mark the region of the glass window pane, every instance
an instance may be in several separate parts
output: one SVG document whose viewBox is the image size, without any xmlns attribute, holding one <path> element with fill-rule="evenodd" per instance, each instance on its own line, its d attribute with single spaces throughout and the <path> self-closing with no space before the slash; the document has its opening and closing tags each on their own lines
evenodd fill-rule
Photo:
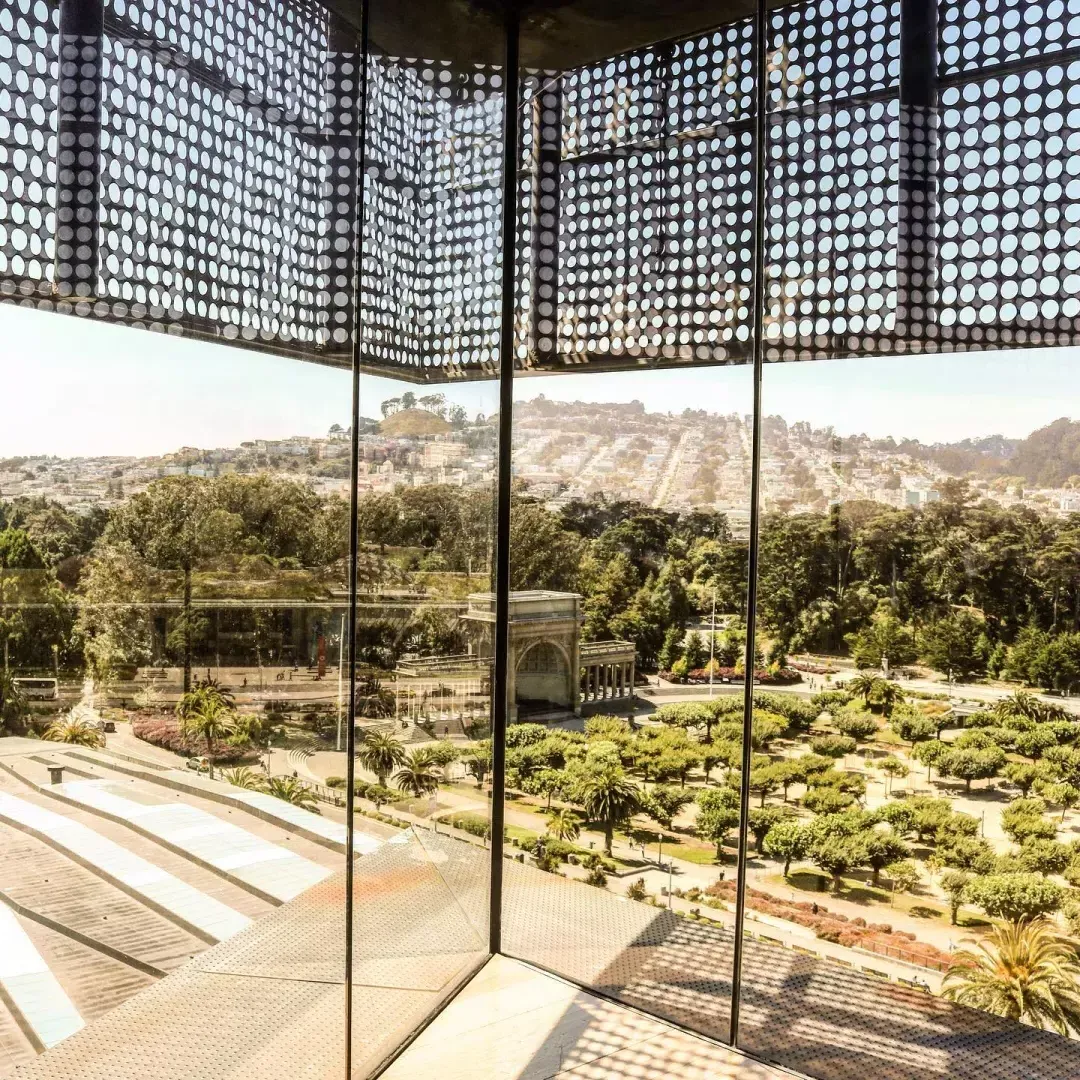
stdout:
<svg viewBox="0 0 1080 1080">
<path fill-rule="evenodd" d="M 220 1072 L 223 1052 L 242 1055 L 255 1068 L 301 1066 L 301 1050 L 282 1037 L 301 1015 L 319 1036 L 303 1046 L 303 1063 L 332 1073 L 344 1064 L 344 890 L 346 822 L 340 790 L 327 783 L 342 767 L 334 736 L 349 692 L 342 634 L 348 610 L 350 371 L 4 306 L 4 385 L 17 389 L 5 399 L 0 471 L 0 632 L 4 768 L 0 784 L 0 884 L 7 960 L 2 970 L 5 1064 L 90 1075 L 103 1066 L 113 1075 L 144 1075 L 146 1030 L 157 1029 L 171 1053 L 152 1068 L 161 1077 Z M 195 1001 L 215 1014 L 216 1039 L 191 1031 L 187 1018 Z M 38 1051 L 51 1048 L 48 1063 L 31 1064 Z"/>
</svg>

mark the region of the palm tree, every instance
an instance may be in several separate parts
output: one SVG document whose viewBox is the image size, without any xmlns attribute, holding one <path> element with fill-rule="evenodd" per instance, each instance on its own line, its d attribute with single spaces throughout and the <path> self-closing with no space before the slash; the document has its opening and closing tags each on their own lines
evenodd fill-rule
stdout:
<svg viewBox="0 0 1080 1080">
<path fill-rule="evenodd" d="M 873 704 L 881 708 L 882 714 L 886 717 L 890 716 L 895 706 L 903 700 L 903 693 L 899 685 L 891 681 L 881 680 L 872 693 Z"/>
<path fill-rule="evenodd" d="M 406 752 L 402 744 L 389 733 L 382 731 L 374 731 L 366 733 L 357 752 L 357 759 L 363 767 L 376 774 L 380 786 L 386 786 L 386 779 L 393 770 L 402 766 L 406 760 Z"/>
<path fill-rule="evenodd" d="M 228 770 L 224 770 L 220 776 L 230 784 L 248 790 L 256 790 L 260 791 L 265 789 L 264 777 L 257 771 L 248 766 L 244 766 Z"/>
<path fill-rule="evenodd" d="M 632 817 L 641 808 L 637 789 L 627 777 L 620 766 L 609 767 L 588 772 L 581 782 L 579 790 L 582 804 L 588 819 L 602 823 L 605 839 L 605 852 L 610 856 L 612 852 L 613 833 L 616 825 Z"/>
<path fill-rule="evenodd" d="M 1033 694 L 1026 691 L 1016 691 L 1011 695 L 995 702 L 990 711 L 994 714 L 995 718 L 1006 726 L 1019 730 L 1037 724 L 1070 718 L 1061 707 L 1042 701 Z"/>
<path fill-rule="evenodd" d="M 317 813 L 317 799 L 313 792 L 297 778 L 291 777 L 274 777 L 267 780 L 264 786 L 266 793 L 298 807 Z"/>
<path fill-rule="evenodd" d="M 859 672 L 846 684 L 846 688 L 853 696 L 862 697 L 864 702 L 868 707 L 872 695 L 877 691 L 879 684 L 885 681 L 881 675 L 874 671 L 865 670 Z"/>
<path fill-rule="evenodd" d="M 415 751 L 406 758 L 403 765 L 394 775 L 394 780 L 401 789 L 408 791 L 418 798 L 437 790 L 439 780 L 438 768 L 423 750 Z"/>
<path fill-rule="evenodd" d="M 1057 934 L 1052 924 L 1042 918 L 998 924 L 985 942 L 979 942 L 977 949 L 957 952 L 943 982 L 942 997 L 1039 1028 L 1052 1030 L 1066 1036 L 1080 1031 L 1080 961 L 1072 943 Z"/>
<path fill-rule="evenodd" d="M 551 811 L 546 828 L 547 834 L 561 841 L 572 841 L 580 835 L 580 822 L 577 816 L 573 811 L 563 808 L 558 808 Z"/>
<path fill-rule="evenodd" d="M 105 736 L 94 720 L 84 716 L 76 716 L 73 712 L 54 721 L 42 736 L 46 740 L 88 747 L 100 747 L 105 745 Z"/>
<path fill-rule="evenodd" d="M 232 708 L 231 695 L 209 681 L 183 694 L 176 707 L 176 713 L 179 720 L 180 733 L 187 738 L 202 738 L 206 740 L 209 777 L 213 780 L 213 744 L 228 737 L 235 729 L 236 717 Z"/>
</svg>

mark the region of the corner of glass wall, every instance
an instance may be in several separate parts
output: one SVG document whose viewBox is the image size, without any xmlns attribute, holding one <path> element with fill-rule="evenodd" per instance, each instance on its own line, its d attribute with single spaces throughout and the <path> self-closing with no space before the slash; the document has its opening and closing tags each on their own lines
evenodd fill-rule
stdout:
<svg viewBox="0 0 1080 1080">
<path fill-rule="evenodd" d="M 510 554 L 508 727 L 505 814 L 508 860 L 504 890 L 503 951 L 607 996 L 726 1042 L 730 1037 L 741 792 L 753 433 L 754 115 L 754 21 L 702 5 L 689 19 L 612 19 L 582 35 L 573 3 L 523 26 L 516 349 Z"/>
<path fill-rule="evenodd" d="M 433 18 L 426 7 L 378 1 L 369 5 L 361 234 L 362 262 L 357 414 L 355 422 L 357 560 L 353 766 L 353 820 L 357 849 L 370 838 L 380 851 L 355 863 L 352 908 L 352 1000 L 354 1070 L 386 1020 L 378 985 L 391 976 L 403 999 L 393 1027 L 420 1026 L 489 957 L 493 756 L 500 338 L 503 303 L 504 28 L 500 18 L 466 4 Z"/>
</svg>

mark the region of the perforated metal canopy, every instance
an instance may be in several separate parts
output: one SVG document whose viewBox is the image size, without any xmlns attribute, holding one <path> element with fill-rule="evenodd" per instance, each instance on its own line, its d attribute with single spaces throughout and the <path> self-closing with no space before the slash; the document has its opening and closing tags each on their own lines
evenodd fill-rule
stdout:
<svg viewBox="0 0 1080 1080">
<path fill-rule="evenodd" d="M 502 296 L 502 26 L 497 3 L 372 3 L 368 43 L 358 41 L 353 7 L 337 14 L 309 0 L 252 5 L 243 0 L 185 0 L 167 20 L 150 0 L 70 0 L 5 0 L 9 53 L 0 177 L 0 296 L 22 303 L 348 366 L 358 339 L 363 365 L 421 382 L 492 376 L 503 352 L 498 329 L 504 300 L 515 307 L 515 362 L 523 372 L 746 362 L 750 354 L 753 227 L 759 211 L 767 218 L 764 310 L 768 360 L 1074 343 L 1080 326 L 1078 127 L 1075 105 L 1080 42 L 1070 7 L 1001 0 L 983 11 L 952 0 L 841 0 L 772 6 L 768 16 L 769 114 L 764 145 L 754 143 L 753 19 L 744 3 L 615 4 L 610 0 L 533 4 L 524 9 L 515 296 Z M 768 168 L 765 206 L 754 207 L 752 175 L 759 156 Z M 366 63 L 368 109 L 362 133 L 360 99 Z M 363 217 L 356 219 L 363 161 Z"/>
</svg>

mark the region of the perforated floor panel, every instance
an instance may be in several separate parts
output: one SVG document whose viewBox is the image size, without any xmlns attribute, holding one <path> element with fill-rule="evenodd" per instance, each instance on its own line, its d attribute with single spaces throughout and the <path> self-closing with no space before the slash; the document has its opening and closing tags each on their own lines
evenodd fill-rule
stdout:
<svg viewBox="0 0 1080 1080">
<path fill-rule="evenodd" d="M 825 1080 L 1068 1080 L 1080 1075 L 1080 1043 L 1039 1031 L 787 949 L 748 939 L 744 963 L 740 1047 L 758 1057 Z M 733 933 L 677 917 L 669 911 L 627 901 L 608 892 L 515 863 L 507 863 L 502 946 L 508 955 L 530 962 L 631 1005 L 721 1041 L 729 1039 Z"/>
<path fill-rule="evenodd" d="M 320 1080 L 343 1080 L 345 1063 L 345 876 L 343 870 L 128 1001 L 14 1074 L 34 1080 Z M 355 877 L 353 1078 L 372 1076 L 396 1048 L 486 959 L 486 852 L 445 838 L 419 839 L 407 833 L 357 863 Z"/>
</svg>

